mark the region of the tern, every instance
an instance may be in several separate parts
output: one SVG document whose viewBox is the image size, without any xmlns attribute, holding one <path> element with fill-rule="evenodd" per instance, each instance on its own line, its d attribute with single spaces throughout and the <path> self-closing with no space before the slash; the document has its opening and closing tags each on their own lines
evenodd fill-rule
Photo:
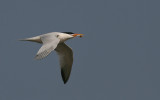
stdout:
<svg viewBox="0 0 160 100">
<path fill-rule="evenodd" d="M 21 41 L 28 41 L 40 43 L 42 44 L 42 46 L 37 53 L 35 57 L 36 60 L 37 58 L 37 60 L 45 58 L 47 56 L 54 50 L 56 51 L 59 57 L 60 64 L 61 70 L 61 75 L 64 83 L 65 85 L 68 80 L 70 76 L 71 71 L 73 62 L 73 52 L 71 48 L 64 43 L 67 40 L 73 38 L 77 36 L 81 37 L 84 35 L 82 34 L 78 34 L 71 32 L 51 32 L 49 33 L 48 33 L 37 36 L 29 38 L 22 39 Z"/>
</svg>

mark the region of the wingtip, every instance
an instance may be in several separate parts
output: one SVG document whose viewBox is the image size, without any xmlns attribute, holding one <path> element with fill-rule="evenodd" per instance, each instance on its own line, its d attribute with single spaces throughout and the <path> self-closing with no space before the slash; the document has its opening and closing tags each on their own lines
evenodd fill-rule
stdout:
<svg viewBox="0 0 160 100">
<path fill-rule="evenodd" d="M 39 55 L 37 55 L 33 58 L 36 60 L 41 60 L 43 58 L 39 57 Z"/>
<path fill-rule="evenodd" d="M 65 76 L 65 74 L 63 70 L 61 68 L 61 73 L 62 79 L 64 83 L 65 84 L 66 84 L 68 80 Z"/>
<path fill-rule="evenodd" d="M 33 58 L 36 60 L 38 60 L 38 55 L 37 55 Z"/>
<path fill-rule="evenodd" d="M 67 82 L 67 81 L 63 81 L 65 85 Z"/>
</svg>

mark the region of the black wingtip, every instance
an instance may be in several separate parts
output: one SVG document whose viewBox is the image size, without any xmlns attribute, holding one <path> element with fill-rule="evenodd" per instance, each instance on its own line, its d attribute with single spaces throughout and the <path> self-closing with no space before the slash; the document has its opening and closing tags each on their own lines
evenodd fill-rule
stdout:
<svg viewBox="0 0 160 100">
<path fill-rule="evenodd" d="M 65 84 L 66 84 L 68 80 L 65 76 L 65 74 L 63 70 L 61 68 L 61 73 L 62 79 L 64 83 Z"/>
</svg>

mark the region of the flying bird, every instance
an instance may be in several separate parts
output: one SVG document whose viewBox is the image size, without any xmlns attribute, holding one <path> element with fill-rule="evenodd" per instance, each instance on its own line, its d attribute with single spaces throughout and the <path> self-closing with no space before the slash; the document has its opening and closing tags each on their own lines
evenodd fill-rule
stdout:
<svg viewBox="0 0 160 100">
<path fill-rule="evenodd" d="M 21 40 L 24 41 L 28 41 L 40 43 L 42 44 L 42 46 L 37 53 L 35 57 L 35 59 L 39 60 L 40 59 L 44 58 L 50 54 L 51 52 L 51 51 L 55 50 L 57 53 L 59 57 L 60 64 L 61 70 L 61 74 L 64 84 L 68 81 L 70 75 L 73 62 L 73 52 L 71 48 L 64 43 L 67 40 L 73 38 L 77 36 L 81 37 L 84 35 L 82 34 L 78 34 L 71 32 L 50 32 L 52 33 L 48 33 L 33 37 L 24 39 Z"/>
</svg>

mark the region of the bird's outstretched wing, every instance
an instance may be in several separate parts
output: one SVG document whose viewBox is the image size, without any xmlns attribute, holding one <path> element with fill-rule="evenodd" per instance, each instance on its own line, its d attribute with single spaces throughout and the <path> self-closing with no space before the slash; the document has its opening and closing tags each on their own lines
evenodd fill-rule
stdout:
<svg viewBox="0 0 160 100">
<path fill-rule="evenodd" d="M 73 62 L 73 53 L 71 48 L 69 47 L 64 43 L 59 43 L 61 44 L 58 44 L 57 48 L 55 50 L 59 56 L 60 63 L 61 69 L 61 73 L 64 84 L 68 81 L 71 71 Z"/>
<path fill-rule="evenodd" d="M 46 35 L 41 35 L 40 38 L 43 44 L 42 47 L 41 47 L 36 55 L 35 59 L 41 59 L 45 57 L 52 51 L 56 48 L 60 40 L 60 39 L 57 38 L 56 33 L 55 35 L 51 34 L 44 34 Z"/>
</svg>

